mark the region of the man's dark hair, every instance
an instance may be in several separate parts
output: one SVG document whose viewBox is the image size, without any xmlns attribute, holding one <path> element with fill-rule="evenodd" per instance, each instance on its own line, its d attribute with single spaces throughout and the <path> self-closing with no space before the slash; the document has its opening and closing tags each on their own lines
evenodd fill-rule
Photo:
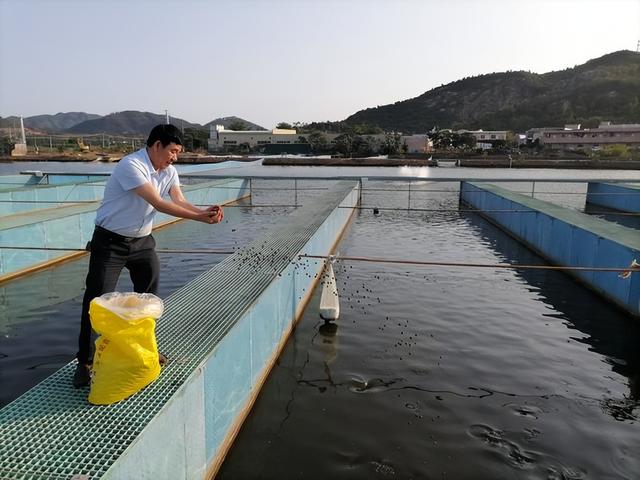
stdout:
<svg viewBox="0 0 640 480">
<path fill-rule="evenodd" d="M 160 141 L 163 147 L 165 147 L 171 143 L 183 146 L 180 130 L 172 124 L 159 124 L 152 129 L 146 143 L 149 148 L 157 141 Z"/>
</svg>

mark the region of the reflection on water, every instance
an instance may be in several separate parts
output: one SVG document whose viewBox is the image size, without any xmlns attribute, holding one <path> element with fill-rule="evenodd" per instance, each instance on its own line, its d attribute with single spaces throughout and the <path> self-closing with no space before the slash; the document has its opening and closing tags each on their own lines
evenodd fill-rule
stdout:
<svg viewBox="0 0 640 480">
<path fill-rule="evenodd" d="M 325 321 L 318 329 L 320 336 L 321 347 L 324 352 L 324 356 L 325 372 L 329 383 L 333 385 L 333 381 L 331 377 L 331 364 L 336 360 L 338 353 L 338 325 L 334 322 L 327 322 Z"/>
<path fill-rule="evenodd" d="M 63 264 L 54 269 L 48 269 L 36 275 L 20 278 L 0 285 L 0 334 L 7 334 L 21 323 L 25 323 L 41 317 L 57 305 L 72 299 L 77 296 L 83 287 L 87 269 L 86 258 L 78 261 Z"/>
<path fill-rule="evenodd" d="M 627 313 L 612 307 L 608 302 L 590 293 L 584 286 L 566 279 L 565 274 L 555 271 L 531 270 L 518 270 L 517 274 L 535 288 L 542 301 L 554 309 L 553 317 L 565 320 L 567 324 L 585 334 L 577 340 L 588 345 L 592 351 L 602 354 L 612 370 L 628 379 L 629 391 L 628 398 L 635 401 L 634 408 L 640 408 L 640 397 L 638 389 L 638 382 L 640 378 L 640 350 L 637 342 L 640 337 L 640 322 L 633 321 Z M 462 214 L 470 225 L 477 227 L 479 232 L 495 251 L 501 255 L 507 263 L 544 264 L 544 260 L 519 243 L 514 242 L 498 232 L 497 227 L 476 215 Z M 588 302 L 583 301 L 583 297 L 590 297 Z"/>
<path fill-rule="evenodd" d="M 433 169 L 428 167 L 414 167 L 404 166 L 399 168 L 398 175 L 406 177 L 421 177 L 425 178 L 429 177 Z"/>
<path fill-rule="evenodd" d="M 610 208 L 589 203 L 586 203 L 584 210 L 585 213 L 599 217 L 610 222 L 616 223 L 620 225 L 638 230 L 640 230 L 640 214 L 636 213 L 621 212 Z"/>
</svg>

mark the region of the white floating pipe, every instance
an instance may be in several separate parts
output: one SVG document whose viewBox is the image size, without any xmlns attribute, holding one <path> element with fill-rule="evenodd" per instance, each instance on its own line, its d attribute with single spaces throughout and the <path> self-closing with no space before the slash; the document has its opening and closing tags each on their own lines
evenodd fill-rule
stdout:
<svg viewBox="0 0 640 480">
<path fill-rule="evenodd" d="M 323 287 L 320 301 L 319 312 L 320 317 L 326 321 L 338 320 L 340 308 L 339 305 L 339 299 L 335 277 L 332 265 L 335 260 L 333 256 L 330 256 L 326 266 L 323 281 Z"/>
</svg>

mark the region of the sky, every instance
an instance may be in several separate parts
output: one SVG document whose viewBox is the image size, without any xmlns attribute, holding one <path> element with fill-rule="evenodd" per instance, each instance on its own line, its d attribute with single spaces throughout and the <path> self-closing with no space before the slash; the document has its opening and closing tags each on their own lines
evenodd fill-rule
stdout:
<svg viewBox="0 0 640 480">
<path fill-rule="evenodd" d="M 611 52 L 636 49 L 640 36 L 640 0 L 209 0 L 0 0 L 0 117 L 78 111 L 103 115 L 127 109 L 169 114 L 200 125 L 219 117 L 235 115 L 270 129 L 280 122 L 338 121 L 362 109 L 416 97 L 429 90 L 467 76 L 511 70 L 524 70 L 541 73 L 572 67 Z"/>
</svg>

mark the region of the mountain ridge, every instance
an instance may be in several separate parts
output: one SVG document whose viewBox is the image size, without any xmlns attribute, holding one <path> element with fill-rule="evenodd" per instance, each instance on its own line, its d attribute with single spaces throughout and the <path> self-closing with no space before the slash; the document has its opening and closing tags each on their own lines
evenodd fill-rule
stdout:
<svg viewBox="0 0 640 480">
<path fill-rule="evenodd" d="M 523 71 L 501 72 L 468 77 L 432 89 L 416 97 L 386 105 L 361 110 L 343 120 L 348 124 L 369 124 L 383 129 L 415 133 L 428 131 L 435 127 L 445 128 L 490 129 L 522 131 L 533 127 L 554 125 L 559 126 L 568 123 L 584 123 L 595 127 L 599 121 L 608 120 L 619 123 L 640 122 L 640 54 L 624 50 L 605 55 L 571 68 L 540 74 Z"/>
<path fill-rule="evenodd" d="M 92 120 L 87 120 L 76 125 L 66 130 L 67 133 L 80 134 L 97 134 L 102 133 L 116 135 L 147 135 L 151 129 L 155 126 L 166 122 L 166 116 L 149 112 L 144 112 L 132 110 L 117 112 Z M 203 129 L 199 124 L 194 124 L 177 117 L 169 117 L 170 123 L 179 128 Z"/>
<path fill-rule="evenodd" d="M 115 112 L 104 116 L 82 112 L 61 112 L 54 115 L 46 114 L 31 116 L 23 118 L 25 129 L 31 134 L 84 134 L 137 135 L 146 136 L 152 127 L 166 121 L 166 116 L 159 114 L 134 110 Z M 265 130 L 264 127 L 237 116 L 229 116 L 214 119 L 204 125 L 187 121 L 177 117 L 170 117 L 170 122 L 181 129 L 187 128 L 205 131 L 209 132 L 210 124 L 223 124 L 226 128 L 236 122 L 243 122 L 249 129 Z M 20 119 L 17 115 L 7 117 L 0 117 L 0 128 L 16 130 L 20 128 Z"/>
<path fill-rule="evenodd" d="M 37 115 L 23 118 L 25 128 L 46 133 L 55 133 L 62 132 L 71 127 L 84 121 L 100 118 L 100 115 L 83 112 L 60 112 L 53 115 L 47 114 Z M 8 116 L 10 117 L 0 118 L 0 128 L 19 128 L 21 119 L 17 116 Z"/>
</svg>

